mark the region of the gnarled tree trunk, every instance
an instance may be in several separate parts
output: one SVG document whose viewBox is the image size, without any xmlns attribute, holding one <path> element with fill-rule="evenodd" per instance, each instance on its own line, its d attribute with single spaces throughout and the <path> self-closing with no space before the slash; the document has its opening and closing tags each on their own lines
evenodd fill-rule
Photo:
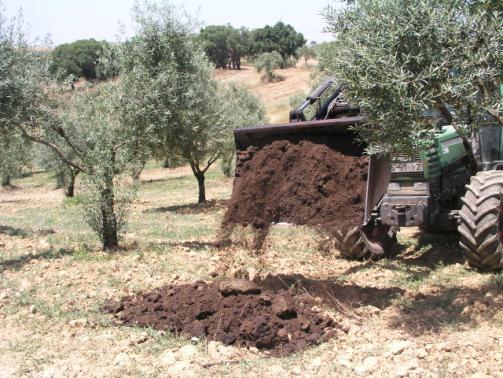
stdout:
<svg viewBox="0 0 503 378">
<path fill-rule="evenodd" d="M 1 180 L 1 186 L 3 187 L 7 187 L 11 185 L 11 175 L 9 174 L 4 174 L 6 175 L 2 175 Z"/>
<path fill-rule="evenodd" d="M 70 171 L 69 180 L 66 188 L 65 195 L 68 197 L 74 197 L 75 186 L 75 182 L 77 177 L 80 172 L 79 171 L 75 171 L 72 169 L 70 169 Z"/>
<path fill-rule="evenodd" d="M 115 201 L 113 189 L 113 180 L 111 179 L 107 182 L 107 186 L 101 192 L 101 204 L 102 226 L 102 233 L 101 237 L 104 250 L 113 250 L 118 248 L 118 224 L 115 212 Z"/>
</svg>

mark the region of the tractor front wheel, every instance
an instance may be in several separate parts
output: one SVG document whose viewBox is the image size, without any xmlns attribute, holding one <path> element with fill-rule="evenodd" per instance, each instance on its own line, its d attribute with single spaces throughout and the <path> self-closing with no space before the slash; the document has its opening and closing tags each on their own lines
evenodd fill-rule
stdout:
<svg viewBox="0 0 503 378">
<path fill-rule="evenodd" d="M 503 215 L 501 198 L 503 193 L 503 171 L 491 171 L 477 172 L 479 173 L 471 177 L 470 184 L 466 186 L 466 192 L 462 199 L 463 204 L 460 213 L 460 222 L 458 228 L 460 236 L 460 245 L 470 266 L 485 270 L 498 270 L 503 268 Z"/>
</svg>

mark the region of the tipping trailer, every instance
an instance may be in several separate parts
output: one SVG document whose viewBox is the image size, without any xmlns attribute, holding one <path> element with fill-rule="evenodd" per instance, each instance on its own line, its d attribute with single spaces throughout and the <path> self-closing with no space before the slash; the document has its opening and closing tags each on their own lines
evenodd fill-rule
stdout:
<svg viewBox="0 0 503 378">
<path fill-rule="evenodd" d="M 503 208 L 501 199 L 503 195 L 503 127 L 489 116 L 475 121 L 480 128 L 467 138 L 456 127 L 451 125 L 439 126 L 428 149 L 412 155 L 397 151 L 387 156 L 369 156 L 365 210 L 361 215 L 361 226 L 349 231 L 346 235 L 334 235 L 336 244 L 342 255 L 349 258 L 378 257 L 387 254 L 396 240 L 396 233 L 400 227 L 418 227 L 432 231 L 457 230 L 460 237 L 460 244 L 470 265 L 481 269 L 496 270 L 503 268 Z M 282 139 L 294 141 L 309 140 L 329 144 L 335 137 L 360 146 L 355 150 L 364 155 L 364 146 L 359 144 L 353 127 L 362 123 L 358 107 L 352 107 L 342 100 L 343 86 L 336 87 L 325 102 L 321 103 L 320 98 L 336 85 L 330 78 L 312 93 L 299 108 L 290 112 L 290 123 L 237 129 L 234 133 L 238 158 L 251 146 L 261 148 L 275 140 Z M 313 105 L 317 105 L 313 116 L 308 120 L 304 111 Z M 441 125 L 444 120 L 437 115 L 431 119 Z M 503 84 L 499 90 L 503 98 Z"/>
</svg>

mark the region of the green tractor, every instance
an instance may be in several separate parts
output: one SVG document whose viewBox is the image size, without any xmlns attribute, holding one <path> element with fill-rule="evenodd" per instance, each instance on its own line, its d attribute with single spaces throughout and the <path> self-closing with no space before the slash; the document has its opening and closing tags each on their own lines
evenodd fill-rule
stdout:
<svg viewBox="0 0 503 378">
<path fill-rule="evenodd" d="M 342 255 L 347 258 L 379 257 L 387 255 L 396 239 L 396 233 L 400 227 L 419 227 L 428 231 L 459 230 L 460 244 L 470 265 L 484 270 L 495 270 L 503 268 L 503 213 L 501 197 L 503 192 L 503 125 L 486 123 L 469 138 L 464 137 L 453 125 L 440 127 L 428 149 L 412 156 L 398 153 L 387 156 L 371 156 L 369 162 L 365 208 L 361 226 L 336 240 Z M 356 136 L 352 130 L 353 126 L 362 122 L 358 108 L 352 107 L 343 101 L 343 88 L 339 87 L 332 91 L 327 100 L 322 103 L 321 99 L 334 84 L 333 80 L 327 80 L 309 96 L 301 106 L 290 113 L 290 123 L 286 124 L 244 128 L 235 130 L 235 140 L 239 160 L 240 152 L 250 147 L 260 148 L 276 139 L 288 139 L 294 142 L 309 140 L 324 141 L 329 145 L 332 138 L 343 138 L 356 143 Z M 306 120 L 305 109 L 314 104 L 318 105 L 310 120 Z"/>
</svg>

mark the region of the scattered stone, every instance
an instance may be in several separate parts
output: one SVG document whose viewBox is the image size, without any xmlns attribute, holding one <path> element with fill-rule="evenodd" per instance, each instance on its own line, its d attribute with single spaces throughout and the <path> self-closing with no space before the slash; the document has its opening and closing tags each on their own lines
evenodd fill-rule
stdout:
<svg viewBox="0 0 503 378">
<path fill-rule="evenodd" d="M 29 313 L 33 314 L 37 313 L 37 309 L 35 305 L 30 305 L 28 309 Z"/>
<path fill-rule="evenodd" d="M 397 355 L 401 353 L 406 349 L 410 347 L 411 345 L 410 341 L 404 340 L 395 340 L 388 344 L 388 353 L 386 353 L 387 356 L 392 355 Z"/>
<path fill-rule="evenodd" d="M 355 368 L 355 373 L 359 375 L 365 375 L 371 371 L 377 366 L 378 362 L 378 358 L 376 357 L 367 357 L 362 363 Z"/>
<path fill-rule="evenodd" d="M 124 366 L 128 364 L 130 359 L 128 355 L 125 353 L 119 353 L 114 359 L 113 363 L 117 366 Z"/>
<path fill-rule="evenodd" d="M 9 294 L 8 293 L 4 291 L 5 292 L 1 292 L 0 295 L 0 300 L 5 300 L 9 298 Z"/>
<path fill-rule="evenodd" d="M 323 311 L 317 306 L 313 306 L 311 309 L 312 312 L 319 313 Z"/>
<path fill-rule="evenodd" d="M 224 296 L 236 295 L 240 294 L 247 295 L 260 294 L 261 290 L 256 284 L 250 281 L 244 280 L 234 280 L 230 281 L 225 281 L 220 284 L 219 289 L 220 293 Z"/>
<path fill-rule="evenodd" d="M 129 341 L 129 345 L 131 346 L 134 345 L 138 345 L 144 343 L 149 339 L 149 335 L 147 333 L 143 333 L 136 338 Z"/>
<path fill-rule="evenodd" d="M 374 315 L 378 315 L 381 311 L 379 308 L 371 305 L 369 305 L 365 307 L 367 313 L 372 316 Z"/>
<path fill-rule="evenodd" d="M 257 276 L 258 272 L 257 271 L 254 267 L 249 267 L 247 270 L 248 279 L 251 281 L 254 281 Z"/>
<path fill-rule="evenodd" d="M 88 323 L 87 319 L 73 319 L 68 322 L 68 325 L 71 327 L 85 327 Z"/>
<path fill-rule="evenodd" d="M 197 347 L 193 345 L 189 344 L 188 344 L 184 346 L 179 350 L 180 359 L 184 361 L 191 361 L 197 355 L 198 351 Z"/>
<path fill-rule="evenodd" d="M 425 348 L 420 348 L 415 351 L 415 354 L 417 357 L 422 359 L 427 357 L 429 354 L 426 350 Z"/>
<path fill-rule="evenodd" d="M 161 354 L 159 358 L 160 363 L 163 365 L 172 365 L 176 363 L 177 359 L 176 353 L 172 350 L 167 350 Z"/>
</svg>

